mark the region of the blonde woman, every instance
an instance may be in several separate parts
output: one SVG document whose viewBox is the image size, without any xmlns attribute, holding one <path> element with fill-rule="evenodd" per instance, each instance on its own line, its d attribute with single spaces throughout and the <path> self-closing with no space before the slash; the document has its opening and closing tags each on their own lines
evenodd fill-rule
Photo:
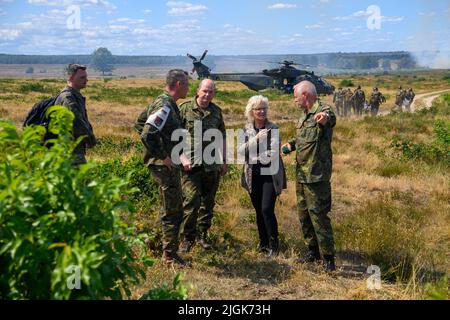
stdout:
<svg viewBox="0 0 450 320">
<path fill-rule="evenodd" d="M 241 179 L 241 184 L 250 194 L 251 200 L 256 212 L 256 218 L 260 241 L 259 246 L 260 252 L 265 252 L 272 256 L 277 255 L 279 248 L 277 219 L 274 212 L 276 200 L 286 186 L 286 176 L 284 166 L 280 154 L 280 140 L 278 126 L 268 120 L 267 116 L 269 107 L 269 103 L 267 98 L 259 95 L 250 98 L 246 107 L 245 114 L 247 119 L 247 123 L 244 129 L 245 135 L 245 140 L 239 147 L 238 151 L 241 155 L 245 155 L 245 161 L 243 173 Z"/>
</svg>

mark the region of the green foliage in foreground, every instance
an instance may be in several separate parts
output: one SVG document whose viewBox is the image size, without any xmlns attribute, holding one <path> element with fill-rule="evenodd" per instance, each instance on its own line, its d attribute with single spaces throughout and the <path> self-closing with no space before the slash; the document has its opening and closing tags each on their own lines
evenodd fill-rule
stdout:
<svg viewBox="0 0 450 320">
<path fill-rule="evenodd" d="M 147 258 L 144 244 L 134 231 L 121 217 L 131 221 L 133 209 L 130 202 L 122 200 L 134 193 L 135 189 L 129 187 L 128 177 L 118 178 L 113 175 L 101 176 L 95 174 L 95 165 L 89 164 L 78 167 L 72 166 L 72 151 L 77 142 L 72 142 L 71 133 L 73 114 L 62 107 L 54 107 L 50 130 L 58 136 L 50 149 L 41 144 L 45 129 L 41 127 L 28 127 L 20 134 L 11 122 L 0 120 L 0 209 L 0 295 L 0 299 L 120 299 L 131 295 L 130 286 L 138 284 L 145 276 L 145 268 L 154 262 Z M 185 293 L 178 282 L 174 288 L 160 288 L 161 293 L 154 297 L 169 297 L 175 289 Z M 79 274 L 79 287 L 76 281 Z M 176 297 L 186 297 L 180 294 Z"/>
<path fill-rule="evenodd" d="M 422 160 L 431 163 L 442 163 L 447 166 L 450 166 L 450 125 L 442 120 L 439 120 L 434 123 L 434 139 L 428 143 L 414 143 L 409 140 L 399 139 L 394 139 L 391 145 L 393 148 L 400 152 L 402 156 L 408 159 Z"/>
</svg>

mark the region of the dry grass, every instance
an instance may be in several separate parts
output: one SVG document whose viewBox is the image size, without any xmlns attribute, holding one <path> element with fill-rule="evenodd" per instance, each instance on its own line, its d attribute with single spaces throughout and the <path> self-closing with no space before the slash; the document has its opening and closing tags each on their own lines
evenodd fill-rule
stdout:
<svg viewBox="0 0 450 320">
<path fill-rule="evenodd" d="M 318 268 L 306 268 L 293 262 L 304 247 L 295 208 L 296 200 L 293 176 L 295 158 L 291 155 L 284 159 L 290 179 L 288 189 L 279 198 L 276 208 L 283 254 L 272 260 L 256 252 L 257 236 L 255 217 L 248 195 L 240 186 L 240 167 L 234 168 L 222 182 L 217 199 L 216 214 L 211 231 L 216 250 L 204 253 L 196 247 L 190 255 L 194 266 L 183 271 L 190 299 L 412 299 L 424 297 L 424 283 L 449 271 L 450 195 L 449 172 L 442 166 L 401 159 L 389 145 L 395 136 L 411 139 L 416 142 L 428 142 L 433 133 L 433 119 L 397 116 L 372 119 L 338 119 L 333 142 L 334 157 L 332 218 L 338 251 L 337 262 L 340 269 L 334 276 L 327 275 Z M 106 99 L 92 100 L 101 88 L 124 90 L 146 88 L 162 88 L 163 80 L 130 79 L 105 82 L 101 80 L 91 80 L 92 90 L 87 92 L 89 116 L 99 140 L 111 139 L 113 145 L 128 139 L 139 144 L 139 138 L 132 127 L 138 115 L 154 97 L 150 96 L 127 97 L 126 104 Z M 368 94 L 376 81 L 381 91 L 390 96 L 383 108 L 389 111 L 398 85 L 413 86 L 417 93 L 449 87 L 448 82 L 440 81 L 441 72 L 410 75 L 373 77 L 365 76 L 340 76 L 329 79 L 336 85 L 343 79 L 350 78 L 355 85 L 361 84 Z M 37 92 L 21 93 L 17 89 L 31 80 L 14 80 L 2 83 L 4 90 L 0 90 L 0 115 L 20 124 L 33 103 L 45 94 Z M 242 127 L 243 113 L 247 98 L 243 98 L 246 88 L 238 83 L 218 82 L 218 90 L 229 93 L 226 100 L 216 99 L 224 111 L 227 127 Z M 281 132 L 283 142 L 294 135 L 294 124 L 299 114 L 293 105 L 291 95 L 271 98 L 270 118 L 282 125 Z M 405 266 L 409 268 L 404 279 L 393 279 L 388 275 L 400 276 L 402 271 L 386 268 L 382 289 L 373 291 L 366 288 L 366 266 L 376 262 L 402 265 L 403 258 L 411 259 Z M 178 270 L 159 264 L 159 256 L 155 253 L 156 265 L 147 271 L 148 280 L 134 290 L 134 297 L 138 297 L 150 289 L 164 283 L 170 283 Z M 98 148 L 89 154 L 90 160 L 103 161 L 111 156 L 126 159 L 137 152 L 133 147 L 128 150 Z M 138 213 L 138 225 L 156 214 L 144 211 Z M 61 81 L 50 84 L 54 89 L 64 85 Z M 331 101 L 331 97 L 325 97 L 324 101 Z M 439 116 L 447 121 L 448 117 Z"/>
</svg>

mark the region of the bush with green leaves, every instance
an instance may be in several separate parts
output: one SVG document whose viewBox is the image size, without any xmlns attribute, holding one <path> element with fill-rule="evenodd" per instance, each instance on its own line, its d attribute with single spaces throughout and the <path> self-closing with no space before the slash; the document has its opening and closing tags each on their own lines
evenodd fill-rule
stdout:
<svg viewBox="0 0 450 320">
<path fill-rule="evenodd" d="M 354 85 L 352 81 L 353 80 L 348 79 L 344 79 L 340 82 L 339 86 L 342 87 L 353 87 Z"/>
<path fill-rule="evenodd" d="M 45 132 L 44 127 L 26 127 L 22 134 L 10 121 L 0 120 L 0 225 L 0 299 L 119 299 L 131 295 L 130 285 L 137 284 L 145 276 L 144 267 L 153 264 L 146 256 L 144 243 L 136 236 L 133 228 L 126 224 L 121 217 L 132 215 L 132 205 L 122 199 L 135 191 L 129 187 L 127 178 L 118 178 L 112 175 L 100 177 L 93 175 L 95 164 L 89 164 L 73 167 L 72 162 L 72 150 L 79 141 L 72 141 L 71 133 L 73 114 L 63 107 L 52 107 L 50 130 L 57 135 L 51 148 L 42 145 L 42 138 Z M 70 284 L 76 284 L 74 269 L 79 271 L 80 289 L 71 289 Z"/>
<path fill-rule="evenodd" d="M 159 206 L 158 189 L 148 169 L 143 163 L 143 156 L 134 156 L 129 159 L 124 161 L 119 158 L 114 158 L 103 162 L 96 167 L 94 171 L 94 175 L 102 179 L 112 175 L 122 178 L 127 178 L 130 188 L 133 188 L 138 191 L 128 195 L 128 198 L 138 210 L 156 210 Z"/>
<path fill-rule="evenodd" d="M 395 150 L 399 151 L 404 158 L 425 161 L 432 163 L 441 163 L 446 166 L 450 166 L 450 123 L 443 120 L 437 120 L 434 124 L 434 139 L 429 143 L 414 143 L 408 140 L 396 138 L 392 141 L 391 145 Z"/>
</svg>

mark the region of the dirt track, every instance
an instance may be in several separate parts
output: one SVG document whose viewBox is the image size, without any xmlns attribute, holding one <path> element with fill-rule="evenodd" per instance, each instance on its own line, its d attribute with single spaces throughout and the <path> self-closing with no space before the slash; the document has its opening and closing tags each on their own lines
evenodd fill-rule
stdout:
<svg viewBox="0 0 450 320">
<path fill-rule="evenodd" d="M 416 95 L 415 99 L 411 105 L 411 111 L 414 112 L 416 111 L 416 105 L 419 101 L 423 101 L 425 108 L 430 108 L 432 105 L 433 100 L 438 97 L 442 94 L 446 92 L 450 92 L 450 89 L 445 89 L 447 90 L 443 90 L 425 93 L 420 94 Z"/>
</svg>

